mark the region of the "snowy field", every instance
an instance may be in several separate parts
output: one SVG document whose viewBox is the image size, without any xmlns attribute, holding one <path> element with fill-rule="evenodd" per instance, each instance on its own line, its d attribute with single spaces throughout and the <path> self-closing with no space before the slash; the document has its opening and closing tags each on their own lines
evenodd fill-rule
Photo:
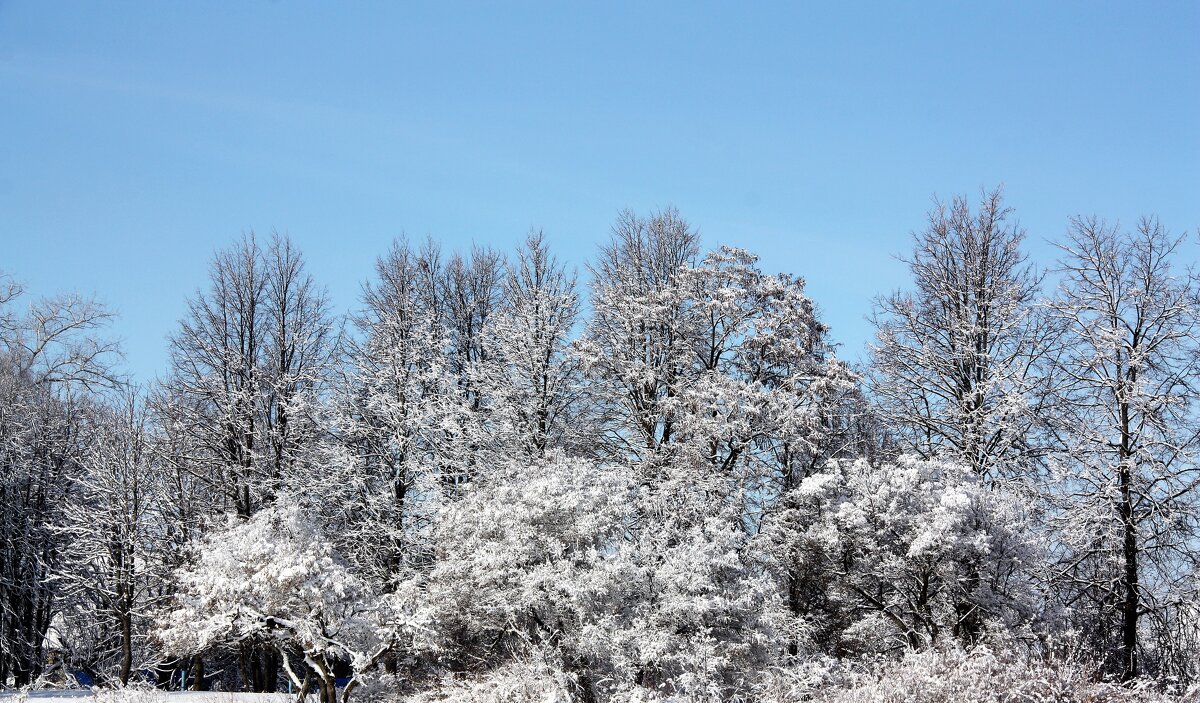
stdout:
<svg viewBox="0 0 1200 703">
<path fill-rule="evenodd" d="M 94 692 L 86 690 L 72 691 L 42 691 L 32 692 L 0 691 L 0 701 L 13 702 L 21 701 L 62 700 L 76 701 L 81 703 L 92 701 L 99 703 L 276 703 L 294 700 L 294 696 L 280 693 L 269 694 L 219 692 L 107 691 Z"/>
</svg>

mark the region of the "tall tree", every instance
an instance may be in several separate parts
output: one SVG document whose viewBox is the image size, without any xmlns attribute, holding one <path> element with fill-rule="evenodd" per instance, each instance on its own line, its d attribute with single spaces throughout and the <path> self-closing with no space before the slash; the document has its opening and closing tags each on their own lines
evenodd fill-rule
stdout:
<svg viewBox="0 0 1200 703">
<path fill-rule="evenodd" d="M 629 211 L 622 212 L 613 227 L 611 243 L 601 249 L 599 258 L 592 268 L 592 316 L 588 323 L 583 348 L 591 376 L 604 385 L 613 421 L 608 436 L 614 458 L 638 457 L 650 468 L 655 454 L 666 449 L 675 438 L 675 411 L 670 401 L 678 392 L 681 373 L 690 362 L 687 340 L 682 334 L 685 309 L 678 293 L 678 279 L 683 266 L 694 263 L 699 253 L 699 236 L 673 208 L 643 218 Z"/>
<path fill-rule="evenodd" d="M 157 513 L 163 497 L 160 481 L 164 475 L 155 461 L 145 405 L 136 391 L 122 393 L 110 406 L 95 409 L 96 423 L 79 474 L 71 477 L 74 490 L 72 500 L 62 506 L 62 520 L 57 530 L 63 539 L 61 568 L 57 570 L 58 596 L 70 607 L 61 625 L 60 639 L 69 641 L 73 649 L 68 663 L 91 672 L 99 681 L 128 684 L 135 665 L 149 661 L 147 612 L 156 605 L 161 583 L 167 578 L 163 566 L 162 524 Z"/>
<path fill-rule="evenodd" d="M 448 344 L 446 351 L 447 366 L 458 386 L 456 422 L 443 441 L 458 460 L 443 464 L 441 471 L 444 480 L 451 491 L 456 491 L 474 478 L 485 465 L 481 453 L 488 443 L 493 407 L 480 381 L 480 373 L 489 361 L 491 351 L 486 344 L 485 330 L 500 304 L 505 265 L 503 257 L 493 249 L 474 247 L 468 256 L 456 254 L 450 257 L 442 273 L 440 310 Z"/>
<path fill-rule="evenodd" d="M 338 327 L 331 313 L 327 294 L 306 270 L 301 254 L 287 237 L 273 235 L 266 253 L 265 264 L 267 279 L 265 289 L 268 330 L 266 334 L 266 387 L 261 391 L 265 394 L 264 431 L 269 447 L 268 457 L 274 481 L 286 483 L 309 470 L 302 464 L 308 450 L 325 431 L 322 409 L 338 359 Z M 306 479 L 302 474 L 299 479 L 303 484 Z"/>
<path fill-rule="evenodd" d="M 927 457 L 941 456 L 957 458 L 986 478 L 996 480 L 1030 475 L 1044 451 L 1035 431 L 1049 380 L 1044 364 L 1054 349 L 1053 330 L 1037 307 L 1042 274 L 1029 264 L 1021 247 L 1025 236 L 998 188 L 984 193 L 975 211 L 965 197 L 956 197 L 948 204 L 936 201 L 924 230 L 914 234 L 914 250 L 906 262 L 913 276 L 914 290 L 877 298 L 873 318 L 878 340 L 872 351 L 870 388 L 882 414 L 896 432 L 902 449 Z"/>
<path fill-rule="evenodd" d="M 211 507 L 213 512 L 232 512 L 246 520 L 290 485 L 306 483 L 304 474 L 313 472 L 312 456 L 321 429 L 315 418 L 332 371 L 337 339 L 325 292 L 315 284 L 300 255 L 285 235 L 273 234 L 265 250 L 251 233 L 231 248 L 217 253 L 210 267 L 210 288 L 189 301 L 187 315 L 170 339 L 171 368 L 159 410 L 164 425 L 185 436 L 173 443 L 187 453 L 176 461 L 191 476 L 207 483 L 224 501 Z M 274 649 L 248 640 L 240 653 L 244 687 L 257 691 L 272 691 L 276 685 L 278 663 Z"/>
<path fill-rule="evenodd" d="M 265 251 L 252 233 L 231 248 L 217 253 L 210 267 L 210 288 L 188 302 L 188 314 L 170 339 L 171 357 L 165 421 L 189 434 L 188 468 L 220 490 L 227 507 L 245 518 L 271 499 L 318 430 L 311 416 L 331 372 L 336 335 L 325 292 L 317 286 L 304 266 L 302 257 L 285 235 L 274 234 Z"/>
<path fill-rule="evenodd" d="M 375 264 L 375 279 L 363 286 L 362 309 L 351 318 L 357 333 L 347 338 L 347 374 L 336 397 L 335 431 L 339 454 L 328 463 L 336 485 L 329 486 L 332 495 L 341 497 L 328 503 L 347 507 L 328 519 L 341 522 L 342 551 L 386 591 L 429 563 L 428 532 L 443 480 L 442 469 L 458 459 L 453 452 L 462 409 L 458 399 L 458 382 L 446 357 L 449 334 L 443 322 L 443 266 L 439 250 L 430 242 L 419 250 L 399 240 Z"/>
<path fill-rule="evenodd" d="M 15 307 L 24 290 L 9 278 L 0 276 L 0 682 L 11 680 L 18 686 L 28 685 L 41 674 L 45 661 L 45 638 L 55 613 L 55 594 L 51 577 L 61 563 L 61 540 L 54 528 L 61 522 L 61 511 L 73 492 L 71 477 L 77 475 L 88 445 L 93 393 L 121 383 L 113 367 L 120 354 L 118 346 L 100 335 L 112 315 L 94 300 L 70 294 L 32 301 L 22 314 Z"/>
<path fill-rule="evenodd" d="M 578 454 L 591 452 L 594 444 L 579 359 L 569 347 L 581 309 L 574 276 L 569 274 L 553 255 L 540 231 L 528 235 L 503 279 L 498 307 L 485 326 L 483 343 L 488 362 L 479 366 L 480 383 L 493 405 L 495 437 L 501 441 L 500 450 L 539 459 L 554 447 Z"/>
<path fill-rule="evenodd" d="M 1194 574 L 1200 478 L 1196 452 L 1200 426 L 1195 413 L 1196 383 L 1200 375 L 1200 322 L 1197 305 L 1198 286 L 1192 271 L 1177 266 L 1184 237 L 1170 235 L 1156 219 L 1143 219 L 1132 233 L 1097 218 L 1073 219 L 1061 264 L 1063 281 L 1052 309 L 1067 329 L 1066 348 L 1055 370 L 1066 383 L 1059 405 L 1064 451 L 1057 463 L 1061 505 L 1059 531 L 1064 544 L 1057 576 L 1070 604 L 1092 616 L 1084 624 L 1100 645 L 1108 647 L 1111 665 L 1127 680 L 1140 673 L 1139 633 L 1142 616 L 1171 606 L 1176 600 L 1195 596 L 1183 589 L 1188 574 Z"/>
<path fill-rule="evenodd" d="M 712 599 L 713 611 L 676 613 L 692 630 L 716 636 L 712 617 L 738 623 L 746 631 L 710 651 L 713 661 L 728 661 L 733 671 L 763 655 L 749 640 L 772 638 L 756 630 L 766 618 L 794 625 L 808 615 L 797 599 L 777 597 L 795 589 L 805 565 L 781 552 L 770 567 L 781 580 L 765 590 L 782 587 L 750 608 L 737 594 L 763 592 L 762 565 L 754 535 L 774 516 L 783 495 L 851 446 L 846 400 L 855 394 L 858 379 L 837 360 L 800 277 L 764 274 L 752 253 L 724 246 L 698 259 L 698 238 L 673 210 L 644 219 L 625 213 L 615 226 L 613 240 L 593 270 L 593 314 L 579 347 L 595 385 L 608 404 L 610 461 L 627 465 L 643 486 L 632 509 L 630 561 L 656 587 L 640 593 L 630 608 L 654 623 L 675 599 Z M 706 576 L 690 587 L 673 582 L 673 571 L 683 559 L 693 559 Z M 653 682 L 673 666 L 649 656 L 641 662 L 643 681 Z M 639 639 L 657 636 L 652 628 L 634 628 Z M 730 657 L 726 646 L 743 647 L 740 657 Z M 781 618 L 776 609 L 786 602 L 791 614 Z"/>
<path fill-rule="evenodd" d="M 234 248 L 216 253 L 210 267 L 210 291 L 197 293 L 188 303 L 188 313 L 170 339 L 171 370 L 167 385 L 170 404 L 164 409 L 179 421 L 173 424 L 189 434 L 189 469 L 219 490 L 225 505 L 247 518 L 261 504 L 264 480 L 254 459 L 261 449 L 261 391 L 264 385 L 265 324 L 264 319 L 266 276 L 257 239 L 252 235 L 244 237 Z"/>
</svg>

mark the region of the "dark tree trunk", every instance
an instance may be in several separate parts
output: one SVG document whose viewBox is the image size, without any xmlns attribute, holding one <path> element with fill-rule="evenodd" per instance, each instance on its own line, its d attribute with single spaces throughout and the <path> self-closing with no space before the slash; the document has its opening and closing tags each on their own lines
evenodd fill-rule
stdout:
<svg viewBox="0 0 1200 703">
<path fill-rule="evenodd" d="M 204 662 L 202 656 L 197 656 L 192 659 L 191 674 L 192 681 L 191 686 L 191 691 L 200 691 L 205 690 L 204 678 L 205 674 Z"/>
<path fill-rule="evenodd" d="M 1130 484 L 1131 480 L 1130 472 L 1127 466 L 1123 466 L 1120 473 L 1121 495 L 1121 503 L 1120 507 L 1123 529 L 1124 584 L 1123 593 L 1121 630 L 1122 638 L 1122 681 L 1128 681 L 1139 675 L 1139 666 L 1137 650 L 1137 634 L 1140 600 L 1139 596 L 1138 547 L 1135 521 L 1133 515 L 1133 503 Z"/>
<path fill-rule="evenodd" d="M 260 650 L 257 665 L 258 677 L 256 692 L 272 693 L 276 691 L 279 671 L 279 656 L 273 648 L 265 647 Z"/>
<path fill-rule="evenodd" d="M 131 674 L 133 654 L 132 653 L 132 618 L 130 612 L 126 611 L 120 614 L 121 641 L 121 661 L 119 673 L 119 681 L 123 687 L 127 685 Z"/>
<path fill-rule="evenodd" d="M 1118 480 L 1120 495 L 1119 507 L 1123 536 L 1122 551 L 1124 564 L 1123 583 L 1121 635 L 1122 681 L 1129 681 L 1139 674 L 1137 651 L 1137 629 L 1140 606 L 1137 527 L 1134 514 L 1133 477 L 1133 447 L 1134 441 L 1130 406 L 1128 402 L 1121 402 L 1119 416 L 1121 424 L 1120 457 Z M 1128 374 L 1131 385 L 1137 382 L 1136 370 L 1131 369 Z"/>
</svg>

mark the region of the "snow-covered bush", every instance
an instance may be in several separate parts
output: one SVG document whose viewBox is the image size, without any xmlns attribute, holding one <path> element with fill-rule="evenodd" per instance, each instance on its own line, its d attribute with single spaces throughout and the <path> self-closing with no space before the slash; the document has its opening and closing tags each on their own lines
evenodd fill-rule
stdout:
<svg viewBox="0 0 1200 703">
<path fill-rule="evenodd" d="M 772 643 L 766 614 L 774 600 L 770 580 L 744 562 L 745 534 L 734 516 L 712 516 L 713 506 L 692 512 L 664 496 L 645 497 L 626 471 L 553 454 L 529 467 L 499 467 L 492 475 L 475 483 L 460 500 L 446 505 L 437 530 L 437 559 L 421 592 L 426 604 L 419 620 L 430 629 L 414 638 L 414 646 L 451 670 L 471 670 L 477 678 L 509 662 L 532 660 L 551 662 L 573 695 L 606 701 L 675 694 L 717 699 L 746 686 L 755 669 L 765 662 Z"/>
<path fill-rule="evenodd" d="M 498 467 L 492 475 L 474 484 L 460 500 L 445 506 L 436 532 L 437 554 L 425 591 L 428 614 L 422 620 L 434 624 L 426 637 L 417 637 L 415 644 L 454 668 L 472 667 L 471 662 L 486 662 L 489 667 L 545 651 L 582 670 L 590 669 L 598 652 L 584 640 L 617 599 L 614 592 L 622 586 L 614 558 L 625 530 L 624 509 L 631 491 L 628 479 L 621 472 L 600 470 L 589 462 L 554 455 L 530 467 Z"/>
<path fill-rule="evenodd" d="M 720 700 L 748 687 L 758 670 L 767 664 L 779 643 L 773 620 L 779 605 L 774 585 L 746 556 L 748 540 L 730 504 L 718 497 L 707 497 L 698 485 L 687 491 L 677 483 L 670 492 L 643 497 L 637 533 L 620 554 L 625 578 L 621 594 L 623 600 L 602 639 L 610 650 L 617 684 L 615 700 L 652 700 L 659 696 L 703 700 Z"/>
<path fill-rule="evenodd" d="M 381 648 L 380 603 L 351 572 L 300 507 L 285 497 L 246 520 L 233 518 L 227 527 L 210 533 L 199 547 L 196 564 L 177 573 L 174 606 L 162 617 L 157 635 L 168 652 L 180 655 L 200 654 L 216 645 L 274 647 L 282 658 L 284 669 L 297 687 L 315 680 L 332 695 L 336 666 L 349 666 L 357 678 L 373 666 Z M 300 661 L 291 659 L 298 652 Z"/>
<path fill-rule="evenodd" d="M 539 659 L 518 659 L 482 673 L 465 677 L 451 675 L 443 676 L 432 690 L 403 699 L 404 703 L 566 703 L 577 699 L 579 684 L 577 677 L 565 672 L 559 667 Z"/>
<path fill-rule="evenodd" d="M 823 597 L 822 612 L 813 613 L 823 627 L 832 629 L 833 647 L 837 652 L 876 652 L 923 647 L 951 638 L 970 643 L 991 627 L 1014 631 L 1029 624 L 1040 600 L 1032 587 L 1032 566 L 1037 558 L 1034 540 L 1023 525 L 1020 501 L 986 485 L 975 473 L 955 463 L 904 457 L 875 467 L 864 460 L 832 462 L 825 472 L 809 478 L 783 498 L 785 507 L 771 521 L 761 537 L 779 560 L 804 563 Z"/>
<path fill-rule="evenodd" d="M 847 660 L 817 659 L 790 669 L 775 670 L 767 677 L 757 699 L 766 703 L 786 703 L 802 700 L 818 703 L 957 703 L 1025 703 L 1030 701 L 1064 703 L 1190 703 L 1200 699 L 1200 690 L 1180 698 L 1158 692 L 1150 681 L 1124 686 L 1096 681 L 1097 665 L 1071 656 L 1045 658 L 1031 655 L 1018 642 L 1001 641 L 967 650 L 954 645 L 909 653 L 899 661 L 885 658 Z"/>
</svg>

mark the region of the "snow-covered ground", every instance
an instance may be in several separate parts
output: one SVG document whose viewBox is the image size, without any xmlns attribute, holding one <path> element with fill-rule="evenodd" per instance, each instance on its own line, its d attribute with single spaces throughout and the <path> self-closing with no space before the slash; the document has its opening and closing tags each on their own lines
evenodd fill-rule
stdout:
<svg viewBox="0 0 1200 703">
<path fill-rule="evenodd" d="M 286 694 L 266 694 L 219 692 L 173 692 L 151 691 L 108 691 L 94 692 L 86 690 L 74 690 L 70 691 L 40 691 L 24 693 L 15 691 L 0 691 L 0 701 L 13 701 L 67 700 L 82 703 L 92 701 L 99 703 L 279 703 L 294 700 L 294 696 Z"/>
</svg>

